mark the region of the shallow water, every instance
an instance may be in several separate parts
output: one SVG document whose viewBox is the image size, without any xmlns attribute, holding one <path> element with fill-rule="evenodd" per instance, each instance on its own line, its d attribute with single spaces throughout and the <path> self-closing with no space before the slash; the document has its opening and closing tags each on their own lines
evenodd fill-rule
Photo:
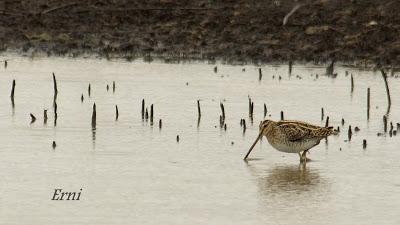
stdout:
<svg viewBox="0 0 400 225">
<path fill-rule="evenodd" d="M 387 102 L 383 80 L 379 72 L 367 71 L 336 67 L 337 78 L 323 76 L 324 68 L 312 66 L 294 66 L 292 76 L 288 75 L 288 66 L 262 66 L 263 78 L 258 81 L 258 67 L 218 65 L 218 73 L 213 72 L 214 65 L 199 63 L 174 64 L 112 61 L 93 59 L 39 58 L 33 59 L 4 54 L 0 59 L 9 58 L 8 67 L 0 70 L 0 224 L 250 224 L 399 224 L 400 194 L 400 164 L 399 137 L 377 136 L 383 129 L 382 117 L 385 113 Z M 305 167 L 298 164 L 298 154 L 289 154 L 276 151 L 264 139 L 253 151 L 247 164 L 242 159 L 257 135 L 259 121 L 263 120 L 263 106 L 266 102 L 270 119 L 278 120 L 282 109 L 286 119 L 297 119 L 323 126 L 320 110 L 323 106 L 332 126 L 339 126 L 343 132 L 338 136 L 330 138 L 311 150 L 308 157 L 312 159 Z M 389 77 L 393 104 L 388 121 L 400 122 L 399 90 L 400 79 Z M 83 189 L 80 201 L 51 201 L 55 187 L 71 192 Z M 148 104 L 154 104 L 155 122 L 153 126 L 141 119 L 141 101 L 143 97 Z M 57 126 L 53 125 L 53 94 L 52 71 L 56 74 L 59 92 L 57 99 L 58 107 Z M 219 128 L 220 102 L 225 104 L 227 131 Z M 371 87 L 371 119 L 366 121 L 366 88 Z M 94 133 L 91 128 L 92 105 L 95 101 L 97 108 L 97 128 Z M 248 118 L 248 95 L 255 103 L 254 124 Z M 9 96 L 12 79 L 16 79 L 15 106 L 13 110 Z M 361 131 L 355 132 L 351 141 L 347 142 L 347 128 L 349 124 L 360 127 Z M 350 76 L 345 75 L 346 70 L 353 74 L 355 82 L 354 93 L 350 92 Z M 197 123 L 197 99 L 200 99 L 202 115 L 199 127 Z M 247 129 L 244 135 L 239 123 L 241 118 L 246 118 Z M 43 124 L 43 109 L 48 109 L 49 119 L 47 125 Z M 115 121 L 115 103 L 119 108 L 119 120 Z M 38 119 L 31 125 L 29 113 L 33 113 Z M 362 139 L 368 139 L 367 149 L 362 148 Z M 116 81 L 116 92 L 112 92 L 112 81 Z M 91 98 L 87 94 L 87 86 L 91 84 Z M 163 123 L 162 129 L 157 128 L 159 118 Z M 53 150 L 51 141 L 56 141 L 57 147 Z M 82 104 L 80 98 L 82 93 L 85 98 Z M 341 127 L 342 117 L 347 122 Z M 178 134 L 181 142 L 175 141 Z M 108 83 L 111 90 L 105 90 Z"/>
</svg>

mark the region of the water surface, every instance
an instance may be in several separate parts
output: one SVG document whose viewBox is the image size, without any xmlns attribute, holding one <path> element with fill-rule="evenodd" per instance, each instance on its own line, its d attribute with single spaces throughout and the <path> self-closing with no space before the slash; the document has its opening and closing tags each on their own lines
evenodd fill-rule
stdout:
<svg viewBox="0 0 400 225">
<path fill-rule="evenodd" d="M 399 137 L 377 136 L 383 129 L 382 117 L 385 113 L 387 103 L 383 80 L 379 72 L 337 67 L 338 78 L 324 77 L 325 68 L 312 66 L 294 66 L 292 76 L 288 75 L 288 66 L 270 65 L 261 67 L 263 72 L 262 81 L 258 80 L 258 66 L 244 66 L 218 65 L 218 73 L 213 72 L 214 65 L 202 63 L 166 64 L 159 62 L 128 62 L 91 59 L 42 58 L 32 59 L 10 55 L 1 56 L 9 60 L 8 67 L 0 69 L 0 224 L 270 224 L 399 224 L 400 194 L 400 164 Z M 257 135 L 259 122 L 263 119 L 263 103 L 267 105 L 269 119 L 280 120 L 280 111 L 284 111 L 285 119 L 298 119 L 321 125 L 321 106 L 330 118 L 330 124 L 344 131 L 339 136 L 330 138 L 311 150 L 309 156 L 313 160 L 305 166 L 299 164 L 297 154 L 289 154 L 276 151 L 264 139 L 253 151 L 247 164 L 242 159 Z M 388 121 L 400 122 L 399 90 L 400 80 L 389 76 L 393 102 Z M 50 201 L 55 188 L 71 191 L 83 189 L 80 201 Z M 147 106 L 154 103 L 155 121 L 153 126 L 141 119 L 141 101 L 144 97 Z M 58 109 L 57 126 L 53 125 L 53 94 L 52 71 L 56 74 L 59 92 L 57 99 Z M 220 102 L 225 104 L 227 130 L 219 128 Z M 366 110 L 367 87 L 371 88 L 371 119 L 367 121 Z M 91 127 L 92 104 L 97 104 L 97 127 L 94 132 Z M 255 104 L 253 124 L 248 117 L 248 99 L 249 95 Z M 351 141 L 347 142 L 347 125 L 357 126 L 362 130 L 355 132 Z M 15 104 L 13 108 L 9 97 L 12 79 L 16 79 Z M 354 76 L 355 83 L 354 92 L 350 92 L 350 75 L 346 76 L 345 70 Z M 199 126 L 197 119 L 197 99 L 201 104 L 202 117 Z M 43 124 L 43 109 L 48 109 L 49 119 L 47 124 Z M 240 124 L 240 118 L 246 119 L 247 129 L 244 135 Z M 115 121 L 115 105 L 119 106 L 120 118 Z M 37 116 L 37 122 L 30 124 L 30 112 Z M 367 150 L 362 148 L 362 139 L 368 140 Z M 116 81 L 116 92 L 112 92 L 112 81 Z M 157 127 L 159 119 L 163 122 L 162 130 Z M 91 98 L 86 92 L 91 83 Z M 56 149 L 51 149 L 53 140 L 57 143 Z M 344 126 L 340 125 L 343 117 L 346 121 Z M 85 101 L 79 101 L 82 93 Z M 175 142 L 178 134 L 181 141 Z M 105 90 L 108 83 L 111 90 Z"/>
</svg>

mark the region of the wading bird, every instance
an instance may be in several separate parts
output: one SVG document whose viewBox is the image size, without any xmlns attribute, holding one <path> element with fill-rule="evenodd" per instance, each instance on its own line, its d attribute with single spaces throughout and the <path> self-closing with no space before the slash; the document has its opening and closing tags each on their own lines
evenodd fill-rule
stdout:
<svg viewBox="0 0 400 225">
<path fill-rule="evenodd" d="M 284 120 L 276 122 L 271 120 L 265 120 L 260 123 L 260 132 L 257 138 L 253 144 L 250 148 L 244 159 L 246 160 L 252 150 L 258 141 L 265 135 L 268 141 L 276 150 L 289 153 L 298 153 L 300 157 L 300 162 L 304 162 L 307 161 L 306 154 L 310 149 L 319 144 L 321 139 L 325 138 L 333 134 L 338 134 L 332 127 L 322 127 L 309 124 L 304 122 L 298 121 L 288 120 Z"/>
</svg>

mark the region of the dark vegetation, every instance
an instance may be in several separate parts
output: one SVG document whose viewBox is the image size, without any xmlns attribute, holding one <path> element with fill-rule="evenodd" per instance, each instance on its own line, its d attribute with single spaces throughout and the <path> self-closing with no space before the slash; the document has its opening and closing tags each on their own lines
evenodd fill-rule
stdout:
<svg viewBox="0 0 400 225">
<path fill-rule="evenodd" d="M 127 0 L 0 0 L 0 51 L 11 50 L 37 52 L 44 52 L 50 55 L 79 55 L 84 53 L 95 54 L 107 57 L 123 57 L 131 59 L 141 56 L 162 56 L 166 58 L 208 59 L 218 59 L 239 62 L 263 62 L 296 60 L 321 62 L 333 59 L 338 61 L 400 65 L 400 0 L 377 1 L 373 0 L 316 0 L 312 1 L 276 0 L 149 0 L 145 1 Z M 288 19 L 285 26 L 282 20 L 297 4 L 301 5 Z"/>
</svg>

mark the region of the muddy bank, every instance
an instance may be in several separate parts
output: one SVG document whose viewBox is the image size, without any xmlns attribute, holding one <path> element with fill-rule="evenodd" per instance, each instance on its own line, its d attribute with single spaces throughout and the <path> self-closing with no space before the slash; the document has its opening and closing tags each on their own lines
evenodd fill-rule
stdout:
<svg viewBox="0 0 400 225">
<path fill-rule="evenodd" d="M 93 53 L 105 56 L 120 56 L 130 59 L 140 56 L 161 55 L 168 57 L 176 57 L 202 59 L 218 59 L 230 61 L 263 62 L 292 60 L 319 61 L 334 59 L 347 62 L 362 62 L 400 65 L 400 18 L 397 14 L 400 10 L 400 2 L 393 0 L 382 1 L 366 0 L 360 1 L 352 0 L 336 0 L 296 1 L 284 0 L 267 1 L 245 0 L 234 1 L 208 0 L 190 1 L 167 0 L 131 1 L 92 0 L 72 2 L 65 0 L 39 0 L 35 1 L 3 0 L 0 4 L 0 51 L 11 50 L 36 51 L 59 55 L 79 55 L 85 53 Z M 294 7 L 298 8 L 288 19 L 286 25 L 282 25 L 284 18 Z"/>
</svg>

